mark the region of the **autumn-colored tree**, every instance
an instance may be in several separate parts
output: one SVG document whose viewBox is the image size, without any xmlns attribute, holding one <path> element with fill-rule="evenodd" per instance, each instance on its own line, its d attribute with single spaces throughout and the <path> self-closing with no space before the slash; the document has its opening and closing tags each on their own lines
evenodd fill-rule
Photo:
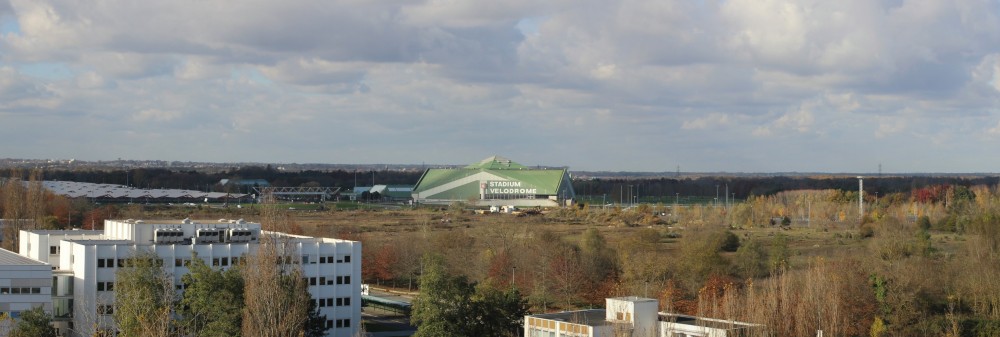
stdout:
<svg viewBox="0 0 1000 337">
<path fill-rule="evenodd" d="M 82 223 L 82 228 L 89 230 L 98 230 L 103 229 L 104 221 L 113 218 L 118 217 L 118 208 L 113 205 L 106 205 L 92 209 L 84 213 Z"/>
<path fill-rule="evenodd" d="M 399 255 L 395 246 L 390 244 L 383 244 L 378 249 L 372 259 L 372 264 L 371 262 L 373 276 L 378 280 L 385 281 L 394 280 L 396 277 L 395 271 L 398 269 L 397 264 L 399 260 Z"/>
</svg>

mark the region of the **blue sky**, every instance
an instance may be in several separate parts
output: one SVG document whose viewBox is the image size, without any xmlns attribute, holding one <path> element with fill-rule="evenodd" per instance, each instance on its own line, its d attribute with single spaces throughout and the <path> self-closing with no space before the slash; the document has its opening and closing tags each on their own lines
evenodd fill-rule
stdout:
<svg viewBox="0 0 1000 337">
<path fill-rule="evenodd" d="M 13 0 L 0 4 L 0 135 L 0 157 L 45 158 L 351 163 L 469 163 L 497 153 L 528 165 L 570 166 L 574 170 L 665 171 L 773 172 L 778 171 L 875 172 L 881 162 L 884 172 L 999 172 L 1000 154 L 1000 0 L 937 1 L 892 0 L 566 1 L 373 0 L 196 2 L 107 0 L 96 3 L 38 0 Z"/>
</svg>

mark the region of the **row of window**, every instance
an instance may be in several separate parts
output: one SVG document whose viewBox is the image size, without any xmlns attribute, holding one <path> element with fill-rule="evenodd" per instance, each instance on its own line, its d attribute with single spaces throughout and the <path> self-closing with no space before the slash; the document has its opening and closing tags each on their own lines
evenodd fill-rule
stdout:
<svg viewBox="0 0 1000 337">
<path fill-rule="evenodd" d="M 331 285 L 335 284 L 339 285 L 344 284 L 351 284 L 351 279 L 349 275 L 347 276 L 325 277 L 310 277 L 308 280 L 310 286 L 323 285 Z"/>
<path fill-rule="evenodd" d="M 126 267 L 126 263 L 130 260 L 124 259 L 100 258 L 102 259 L 97 259 L 97 268 L 107 268 L 122 267 Z M 163 259 L 157 259 L 156 262 L 157 266 L 161 266 L 165 263 Z M 73 261 L 73 256 L 71 256 L 71 264 Z"/>
<path fill-rule="evenodd" d="M 333 263 L 350 263 L 351 259 L 351 255 L 343 255 L 340 259 L 336 259 L 331 255 L 329 256 L 320 256 L 318 262 L 318 263 L 322 264 Z M 310 255 L 303 255 L 301 258 L 302 264 L 315 264 L 316 262 L 315 260 L 311 260 L 312 256 Z"/>
<path fill-rule="evenodd" d="M 239 265 L 243 258 L 241 257 L 231 257 L 233 258 L 225 257 L 219 258 L 213 258 L 211 261 L 211 266 L 222 266 Z M 175 267 L 189 267 L 191 260 L 189 259 L 181 259 L 177 258 L 179 259 L 175 259 Z M 207 259 L 205 262 L 208 263 Z"/>
<path fill-rule="evenodd" d="M 0 287 L 0 295 L 17 294 L 40 294 L 41 288 L 35 287 Z"/>
<path fill-rule="evenodd" d="M 119 259 L 103 258 L 101 259 L 97 259 L 97 264 L 98 268 L 113 268 L 117 265 L 119 267 L 124 267 L 126 259 Z M 230 260 L 232 265 L 238 265 L 242 259 L 241 257 L 231 257 L 231 261 L 229 257 L 223 257 L 221 258 L 213 258 L 211 262 L 211 266 L 230 266 Z M 335 261 L 333 256 L 326 256 L 320 257 L 320 263 L 350 263 L 351 260 L 350 255 L 344 255 L 341 259 Z M 190 259 L 175 259 L 175 267 L 188 266 Z M 302 257 L 302 264 L 309 264 L 309 256 L 306 255 Z M 291 263 L 290 257 L 285 257 L 285 263 Z M 163 265 L 163 260 L 159 259 L 159 265 Z M 71 263 L 73 259 L 71 255 Z"/>
<path fill-rule="evenodd" d="M 334 320 L 327 320 L 326 324 L 326 328 L 332 328 L 334 327 L 339 328 L 343 328 L 350 327 L 351 325 L 351 320 L 349 319 L 338 319 Z"/>
<path fill-rule="evenodd" d="M 351 297 L 338 297 L 336 298 L 322 298 L 318 299 L 318 307 L 349 306 L 351 305 Z"/>
<path fill-rule="evenodd" d="M 105 259 L 101 258 L 103 259 L 97 259 L 97 264 L 98 268 L 114 268 L 116 265 L 116 260 L 119 267 L 124 266 L 124 259 Z"/>
</svg>

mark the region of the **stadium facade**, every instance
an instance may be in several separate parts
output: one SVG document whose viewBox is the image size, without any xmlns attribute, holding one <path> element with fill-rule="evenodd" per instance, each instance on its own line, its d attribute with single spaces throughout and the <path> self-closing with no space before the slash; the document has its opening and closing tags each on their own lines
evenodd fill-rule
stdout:
<svg viewBox="0 0 1000 337">
<path fill-rule="evenodd" d="M 431 204 L 450 204 L 456 202 L 467 202 L 476 206 L 499 206 L 510 205 L 520 207 L 553 207 L 572 204 L 575 196 L 570 176 L 566 168 L 530 168 L 502 157 L 493 156 L 461 168 L 432 168 L 425 171 L 413 190 L 413 200 L 418 203 Z"/>
</svg>

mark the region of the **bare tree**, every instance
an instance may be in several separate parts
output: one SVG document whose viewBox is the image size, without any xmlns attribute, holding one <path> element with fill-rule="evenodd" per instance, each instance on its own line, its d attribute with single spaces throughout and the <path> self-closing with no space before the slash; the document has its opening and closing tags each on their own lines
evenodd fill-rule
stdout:
<svg viewBox="0 0 1000 337">
<path fill-rule="evenodd" d="M 19 232 L 23 227 L 26 214 L 25 205 L 25 198 L 26 192 L 18 170 L 11 170 L 11 178 L 5 180 L 4 184 L 2 185 L 3 217 L 7 220 L 3 229 L 3 244 L 2 248 L 12 251 L 17 251 L 19 246 Z"/>
<path fill-rule="evenodd" d="M 261 206 L 261 223 L 264 231 L 261 236 L 257 251 L 249 256 L 240 271 L 247 281 L 244 294 L 245 307 L 243 314 L 243 336 L 252 337 L 275 337 L 301 335 L 307 321 L 309 297 L 300 267 L 292 259 L 292 248 L 289 237 L 277 234 L 289 226 L 288 214 L 279 211 L 273 203 L 273 196 L 264 195 L 265 204 Z"/>
</svg>

